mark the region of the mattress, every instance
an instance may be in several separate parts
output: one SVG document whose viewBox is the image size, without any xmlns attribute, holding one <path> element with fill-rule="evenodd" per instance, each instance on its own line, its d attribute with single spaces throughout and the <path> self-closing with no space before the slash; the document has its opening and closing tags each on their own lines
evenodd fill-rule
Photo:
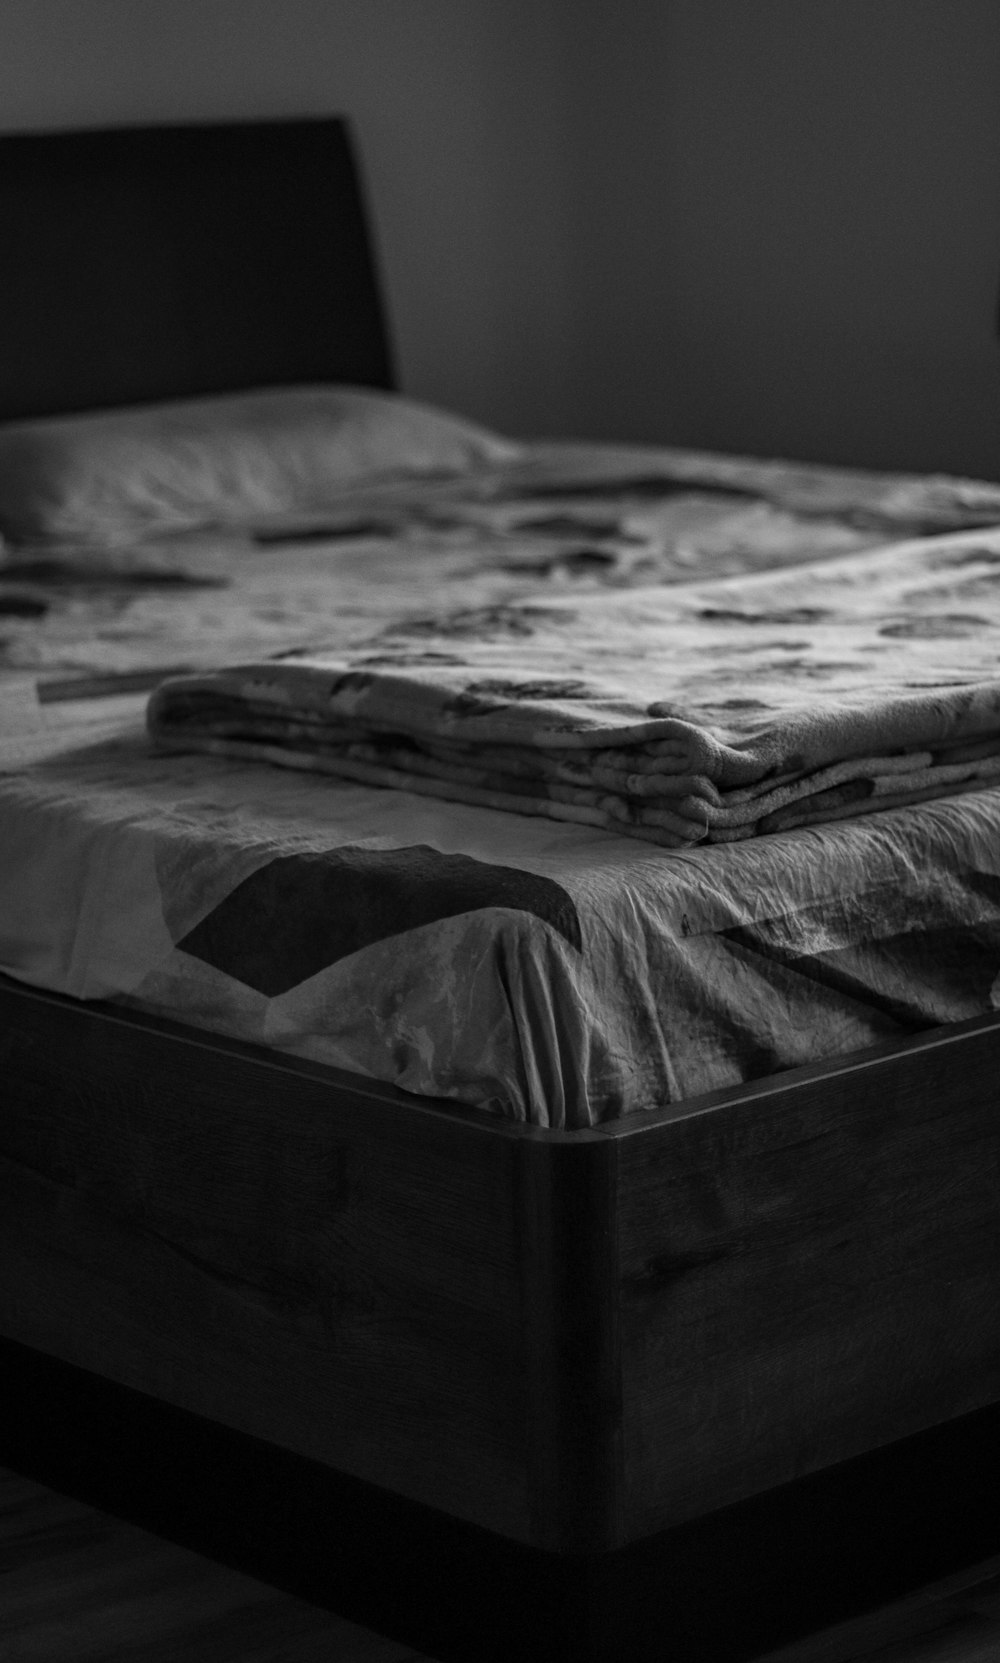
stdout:
<svg viewBox="0 0 1000 1663">
<path fill-rule="evenodd" d="M 0 571 L 0 604 L 6 603 L 0 784 L 0 969 L 38 987 L 112 1001 L 340 1067 L 478 1110 L 550 1127 L 580 1128 L 995 1009 L 1000 969 L 1000 791 L 992 789 L 722 846 L 666 850 L 609 831 L 278 769 L 237 757 L 153 754 L 144 727 L 145 688 L 162 672 L 376 641 L 447 606 L 460 616 L 549 596 L 762 571 L 1000 518 L 997 489 L 941 480 L 914 481 L 669 452 L 546 447 L 501 475 L 350 499 L 334 522 L 269 531 L 265 541 L 203 536 L 146 546 L 102 563 L 72 551 L 14 552 Z"/>
</svg>

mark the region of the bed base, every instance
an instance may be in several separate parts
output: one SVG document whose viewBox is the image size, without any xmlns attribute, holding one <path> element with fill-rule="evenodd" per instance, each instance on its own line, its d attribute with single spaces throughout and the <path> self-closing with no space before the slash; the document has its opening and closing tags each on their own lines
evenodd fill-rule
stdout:
<svg viewBox="0 0 1000 1663">
<path fill-rule="evenodd" d="M 0 1463 L 449 1663 L 549 1663 L 563 1657 L 586 1663 L 742 1663 L 809 1633 L 851 1618 L 996 1554 L 995 1463 L 983 1458 L 1000 1441 L 1000 1409 L 979 1412 L 611 1554 L 564 1557 L 525 1547 L 14 1344 L 0 1340 Z"/>
<path fill-rule="evenodd" d="M 1000 1021 L 987 1017 L 823 1068 L 802 1070 L 583 1133 L 557 1133 L 505 1123 L 175 1025 L 2 983 L 0 987 L 0 1073 L 7 1099 L 0 1132 L 0 1332 L 13 1341 L 453 1521 L 566 1568 L 659 1551 L 648 1544 L 749 1506 L 893 1443 L 966 1418 L 1000 1400 L 1000 1236 L 996 1198 Z"/>
</svg>

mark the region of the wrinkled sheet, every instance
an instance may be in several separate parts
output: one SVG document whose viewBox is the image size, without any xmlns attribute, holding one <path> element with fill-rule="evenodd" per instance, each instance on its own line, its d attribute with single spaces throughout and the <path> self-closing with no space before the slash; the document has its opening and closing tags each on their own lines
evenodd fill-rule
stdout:
<svg viewBox="0 0 1000 1663">
<path fill-rule="evenodd" d="M 663 583 L 789 564 L 824 555 L 886 543 L 886 520 L 871 503 L 905 500 L 897 534 L 923 529 L 912 485 L 861 480 L 853 497 L 844 475 L 798 470 L 806 513 L 760 501 L 607 491 L 607 473 L 629 466 L 632 480 L 662 479 L 662 453 L 621 458 L 580 450 L 535 465 L 540 496 L 522 497 L 509 478 L 447 510 L 455 525 L 427 527 L 424 507 L 391 505 L 394 529 L 291 544 L 199 541 L 139 551 L 146 575 L 75 570 L 33 571 L 15 550 L 0 594 L 21 596 L 0 623 L 10 668 L 0 693 L 0 969 L 42 988 L 113 1000 L 490 1113 L 544 1125 L 583 1127 L 986 1012 L 1000 1005 L 1000 791 L 992 789 L 731 844 L 669 851 L 590 825 L 562 823 L 226 757 L 153 755 L 143 726 L 144 684 L 166 667 L 238 658 L 307 648 L 336 629 L 345 648 L 441 610 L 610 593 L 629 585 L 633 560 L 658 559 Z M 927 483 L 921 512 L 941 531 L 989 516 L 988 488 Z M 647 513 L 659 517 L 639 556 L 620 528 Z M 581 514 L 593 522 L 585 543 L 577 534 Z M 524 517 L 552 523 L 524 531 Z"/>
<path fill-rule="evenodd" d="M 377 633 L 442 612 L 664 584 L 774 570 L 910 537 L 1000 523 L 1000 484 L 872 474 L 648 448 L 624 449 L 584 445 L 538 446 L 524 463 L 460 480 L 345 493 L 340 509 L 315 523 L 268 523 L 257 536 L 187 535 L 101 552 L 69 546 L 0 547 L 0 672 L 24 670 L 54 680 L 207 668 L 316 647 L 354 647 Z"/>
</svg>

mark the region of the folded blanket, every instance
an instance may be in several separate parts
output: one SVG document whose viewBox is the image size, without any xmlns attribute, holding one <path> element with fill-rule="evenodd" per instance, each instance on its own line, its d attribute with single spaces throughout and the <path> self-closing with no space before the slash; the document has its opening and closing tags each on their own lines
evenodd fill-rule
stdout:
<svg viewBox="0 0 1000 1663">
<path fill-rule="evenodd" d="M 1000 530 L 921 539 L 783 571 L 721 581 L 569 597 L 404 620 L 350 651 L 287 658 L 167 681 L 149 701 L 149 730 L 161 750 L 195 749 L 247 756 L 476 804 L 602 826 L 670 847 L 738 839 L 970 790 L 1000 779 Z"/>
</svg>

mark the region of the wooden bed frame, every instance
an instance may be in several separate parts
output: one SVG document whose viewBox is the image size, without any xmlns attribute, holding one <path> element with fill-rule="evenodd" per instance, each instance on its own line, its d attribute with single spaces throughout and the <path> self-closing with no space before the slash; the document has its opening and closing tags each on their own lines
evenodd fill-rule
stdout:
<svg viewBox="0 0 1000 1663">
<path fill-rule="evenodd" d="M 798 1070 L 580 1133 L 519 1126 L 110 1006 L 84 1004 L 0 979 L 0 1321 L 6 1394 L 0 1459 L 137 1517 L 446 1657 L 695 1658 L 748 1656 L 997 1549 L 990 1463 L 1000 1398 L 1000 1236 L 998 1221 L 1000 1018 L 983 1018 L 821 1068 Z M 160 182 L 178 156 L 263 155 L 270 141 L 300 145 L 315 169 L 346 148 L 340 123 L 87 136 L 103 191 L 122 157 Z M 0 206 L 15 174 L 64 181 L 78 138 L 0 140 Z M 385 385 L 391 376 L 355 180 L 347 166 L 373 351 L 348 378 Z M 24 380 L 15 413 L 117 400 L 121 380 L 89 386 L 82 356 L 66 403 Z M 180 384 L 146 380 L 144 396 L 218 389 L 220 370 L 189 362 Z M 309 379 L 273 363 L 230 382 Z M 335 341 L 310 378 L 337 376 Z"/>
<path fill-rule="evenodd" d="M 241 1486 L 260 1451 L 231 1455 L 227 1482 L 213 1440 L 175 1419 L 150 1431 L 148 1404 L 115 1458 L 135 1401 L 95 1412 L 92 1384 L 58 1385 L 13 1353 L 2 1459 L 74 1489 L 120 1509 L 127 1494 L 145 1522 L 190 1539 L 192 1507 L 212 1522 L 198 1542 L 448 1657 L 552 1656 L 553 1634 L 573 1635 L 573 1658 L 664 1657 L 664 1637 L 692 1632 L 722 1648 L 675 1655 L 733 1657 L 983 1556 L 995 1547 L 996 1414 L 974 1414 L 998 1398 L 997 1019 L 973 1022 L 823 1069 L 801 1070 L 587 1132 L 562 1133 L 499 1122 L 268 1052 L 5 983 L 0 991 L 0 1062 L 7 1100 L 0 1131 L 0 1330 L 13 1340 L 304 1460 L 256 1481 L 256 1511 Z M 416 1576 L 431 1543 L 476 1563 L 476 1610 L 501 1574 L 514 1591 L 493 1600 L 484 1633 L 435 1558 Z M 276 1488 L 302 1493 L 282 1545 L 226 1544 L 235 1518 L 273 1536 Z M 190 1476 L 186 1498 L 162 1499 L 164 1452 Z M 362 1481 L 364 1495 L 318 1484 L 318 1471 Z M 359 1512 L 371 1539 L 367 1590 L 359 1568 Z M 390 1566 L 383 1543 L 403 1541 Z"/>
</svg>

